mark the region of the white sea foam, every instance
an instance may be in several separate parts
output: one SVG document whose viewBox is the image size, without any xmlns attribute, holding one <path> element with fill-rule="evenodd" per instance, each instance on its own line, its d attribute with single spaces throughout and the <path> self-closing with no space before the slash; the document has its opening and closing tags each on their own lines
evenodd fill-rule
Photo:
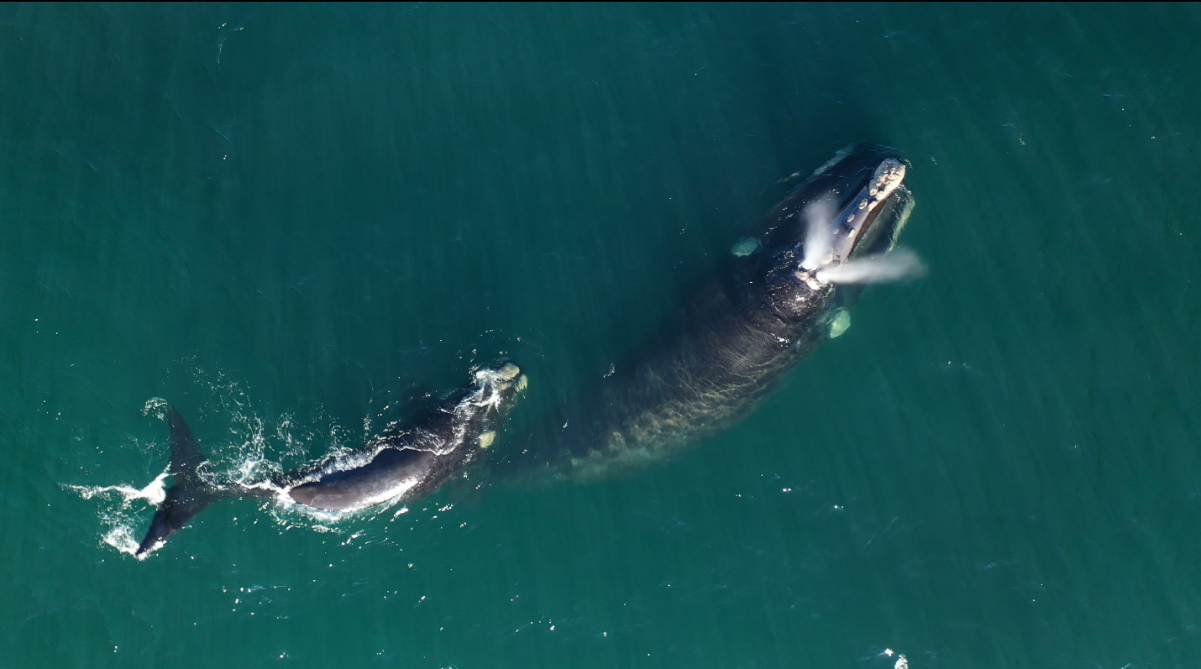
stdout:
<svg viewBox="0 0 1201 669">
<path fill-rule="evenodd" d="M 148 556 L 154 551 L 148 551 L 144 556 L 138 556 L 137 551 L 140 545 L 133 533 L 133 525 L 123 524 L 112 528 L 102 536 L 102 541 L 120 552 L 131 555 L 141 560 Z"/>
<path fill-rule="evenodd" d="M 165 499 L 165 483 L 170 471 L 164 470 L 151 483 L 140 489 L 128 484 L 101 486 L 63 485 L 87 500 L 99 498 L 102 502 L 99 517 L 102 524 L 106 529 L 101 537 L 101 541 L 123 553 L 136 556 L 139 544 L 135 537 L 135 527 L 140 523 L 139 516 L 143 514 L 145 507 L 154 508 Z"/>
<path fill-rule="evenodd" d="M 126 504 L 138 499 L 144 499 L 154 505 L 160 504 L 165 498 L 165 488 L 164 483 L 170 472 L 165 470 L 146 487 L 139 489 L 130 485 L 94 486 L 68 485 L 64 486 L 75 491 L 84 499 L 91 499 L 99 495 L 111 493 L 116 493 L 122 496 Z"/>
</svg>

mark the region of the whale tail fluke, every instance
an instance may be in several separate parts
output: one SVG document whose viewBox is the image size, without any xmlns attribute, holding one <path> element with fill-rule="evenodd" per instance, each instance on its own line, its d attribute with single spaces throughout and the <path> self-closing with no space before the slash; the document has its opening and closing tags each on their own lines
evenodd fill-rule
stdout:
<svg viewBox="0 0 1201 669">
<path fill-rule="evenodd" d="M 174 479 L 174 485 L 166 491 L 166 495 L 155 514 L 148 532 L 136 552 L 137 558 L 144 558 L 150 553 L 164 545 L 167 539 L 185 526 L 219 496 L 218 489 L 203 479 L 198 470 L 206 459 L 182 416 L 174 407 L 168 406 L 167 417 L 170 427 L 170 472 Z"/>
</svg>

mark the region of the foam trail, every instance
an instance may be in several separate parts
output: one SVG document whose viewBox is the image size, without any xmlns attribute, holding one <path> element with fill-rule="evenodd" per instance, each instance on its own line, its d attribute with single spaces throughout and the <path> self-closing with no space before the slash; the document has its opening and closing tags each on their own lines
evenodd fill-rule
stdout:
<svg viewBox="0 0 1201 669">
<path fill-rule="evenodd" d="M 901 248 L 883 254 L 865 257 L 845 262 L 839 265 L 822 268 L 816 274 L 817 280 L 825 282 L 846 284 L 887 282 L 921 277 L 926 274 L 926 266 L 917 254 L 907 249 Z"/>
<path fill-rule="evenodd" d="M 811 271 L 829 262 L 831 251 L 833 247 L 833 237 L 832 222 L 835 214 L 834 204 L 828 196 L 806 206 L 803 213 L 807 224 L 806 236 L 804 244 L 804 254 L 801 266 L 804 270 Z"/>
<path fill-rule="evenodd" d="M 104 486 L 91 486 L 69 485 L 65 486 L 78 492 L 83 499 L 91 499 L 103 493 L 114 492 L 120 493 L 126 503 L 139 499 L 144 499 L 155 505 L 161 504 L 165 497 L 165 489 L 164 482 L 170 474 L 169 470 L 165 470 L 143 489 L 138 489 L 128 485 Z"/>
</svg>

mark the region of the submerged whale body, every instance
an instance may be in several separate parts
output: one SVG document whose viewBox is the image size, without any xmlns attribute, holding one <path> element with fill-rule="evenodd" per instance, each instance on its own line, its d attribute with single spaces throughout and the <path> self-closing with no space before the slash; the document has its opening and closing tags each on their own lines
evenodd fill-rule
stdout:
<svg viewBox="0 0 1201 669">
<path fill-rule="evenodd" d="M 517 364 L 509 362 L 475 370 L 472 383 L 454 390 L 405 425 L 369 443 L 365 448 L 253 485 L 220 487 L 207 480 L 199 470 L 206 459 L 179 411 L 169 406 L 166 413 L 171 430 L 169 470 L 174 479 L 135 555 L 142 557 L 157 549 L 214 501 L 235 497 L 282 497 L 286 501 L 325 511 L 338 512 L 356 511 L 381 504 L 419 500 L 434 493 L 454 478 L 463 476 L 495 439 L 497 430 L 528 383 Z"/>
<path fill-rule="evenodd" d="M 719 272 L 698 290 L 651 337 L 612 366 L 609 374 L 593 380 L 559 411 L 550 414 L 521 450 L 500 458 L 493 475 L 521 481 L 588 481 L 631 473 L 680 452 L 747 417 L 783 375 L 830 336 L 838 336 L 849 324 L 849 312 L 865 283 L 903 278 L 922 271 L 916 255 L 894 247 L 915 200 L 903 183 L 908 164 L 895 149 L 876 145 L 858 145 L 845 148 L 790 192 L 747 236 L 735 243 Z"/>
</svg>

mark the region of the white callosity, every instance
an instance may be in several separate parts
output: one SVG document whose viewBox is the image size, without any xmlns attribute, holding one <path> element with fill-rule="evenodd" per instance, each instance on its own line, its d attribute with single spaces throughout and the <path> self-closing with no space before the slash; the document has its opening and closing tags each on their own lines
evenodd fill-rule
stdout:
<svg viewBox="0 0 1201 669">
<path fill-rule="evenodd" d="M 873 176 L 872 183 L 869 189 L 870 207 L 876 206 L 890 195 L 902 182 L 906 173 L 905 165 L 898 160 L 890 158 L 883 161 L 877 168 Z M 861 203 L 860 208 L 866 206 Z"/>
<path fill-rule="evenodd" d="M 486 411 L 493 410 L 499 411 L 504 398 L 502 392 L 507 390 L 516 382 L 518 392 L 524 391 L 528 384 L 528 380 L 517 365 L 508 361 L 500 368 L 495 370 L 488 368 L 481 368 L 473 374 L 478 385 L 476 391 L 462 400 L 455 408 L 455 439 L 431 451 L 438 455 L 445 455 L 466 441 L 466 432 L 470 423 L 469 416 L 478 408 L 482 408 Z M 485 443 L 482 435 L 479 442 L 483 449 L 491 445 L 491 438 Z"/>
</svg>

